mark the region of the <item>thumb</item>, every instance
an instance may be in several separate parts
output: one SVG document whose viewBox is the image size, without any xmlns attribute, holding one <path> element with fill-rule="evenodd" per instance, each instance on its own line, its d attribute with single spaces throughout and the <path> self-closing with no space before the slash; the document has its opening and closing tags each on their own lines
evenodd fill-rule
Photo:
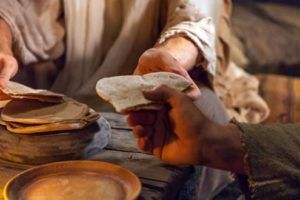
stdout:
<svg viewBox="0 0 300 200">
<path fill-rule="evenodd" d="M 146 99 L 154 101 L 159 101 L 166 102 L 170 104 L 172 104 L 172 99 L 179 97 L 181 94 L 177 91 L 176 90 L 171 88 L 164 85 L 161 85 L 151 90 L 143 91 L 143 94 Z"/>
</svg>

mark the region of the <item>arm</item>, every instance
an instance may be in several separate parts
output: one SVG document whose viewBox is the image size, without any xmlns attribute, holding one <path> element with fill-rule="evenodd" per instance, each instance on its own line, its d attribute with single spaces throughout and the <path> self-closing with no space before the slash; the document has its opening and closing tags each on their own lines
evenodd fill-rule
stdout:
<svg viewBox="0 0 300 200">
<path fill-rule="evenodd" d="M 16 73 L 18 69 L 18 65 L 16 60 L 13 56 L 12 47 L 12 36 L 11 31 L 9 27 L 6 23 L 5 21 L 0 18 L 0 87 L 5 88 L 9 79 L 13 77 Z"/>
<path fill-rule="evenodd" d="M 128 124 L 133 126 L 133 133 L 137 138 L 139 147 L 153 154 L 163 160 L 172 164 L 186 164 L 203 165 L 211 167 L 230 171 L 239 174 L 241 182 L 248 186 L 248 191 L 244 191 L 254 199 L 298 199 L 300 195 L 299 189 L 300 177 L 300 158 L 299 154 L 300 144 L 300 124 L 289 124 L 285 125 L 275 124 L 271 125 L 237 124 L 218 125 L 207 119 L 184 94 L 176 92 L 175 90 L 163 86 L 151 91 L 144 92 L 145 97 L 153 101 L 161 101 L 169 105 L 163 110 L 159 111 L 157 115 L 149 111 L 141 111 L 138 113 L 130 113 L 128 120 Z"/>
<path fill-rule="evenodd" d="M 207 119 L 189 98 L 185 95 L 165 86 L 162 86 L 152 91 L 144 92 L 145 97 L 153 101 L 161 101 L 166 103 L 170 109 L 167 109 L 156 112 L 152 111 L 142 111 L 129 114 L 128 124 L 133 127 L 133 132 L 138 139 L 138 143 L 140 148 L 153 154 L 163 160 L 172 164 L 182 164 L 205 165 L 210 167 L 222 169 L 242 174 L 246 173 L 243 160 L 245 155 L 242 146 L 240 138 L 240 130 L 235 124 L 227 125 L 220 125 Z"/>
<path fill-rule="evenodd" d="M 194 66 L 199 66 L 203 68 L 213 75 L 214 75 L 215 71 L 216 54 L 215 43 L 215 26 L 213 22 L 212 17 L 205 15 L 201 10 L 209 8 L 213 10 L 215 9 L 214 5 L 215 5 L 214 1 L 207 1 L 205 4 L 205 8 L 199 6 L 199 2 L 195 0 L 169 0 L 165 2 L 167 2 L 166 17 L 167 15 L 165 26 L 159 39 L 157 43 L 162 45 L 175 37 L 180 37 L 190 41 L 192 45 L 193 44 L 198 53 L 193 55 L 195 60 Z M 185 52 L 181 52 L 182 54 L 187 53 Z"/>
<path fill-rule="evenodd" d="M 140 58 L 134 74 L 140 75 L 152 72 L 161 71 L 166 71 L 179 74 L 190 80 L 193 84 L 191 91 L 188 95 L 195 99 L 200 95 L 200 91 L 188 73 L 194 66 L 200 66 L 212 74 L 214 74 L 215 66 L 214 26 L 211 19 L 203 15 L 192 0 L 187 1 L 179 0 L 174 0 L 170 1 L 163 1 L 167 4 L 164 10 L 166 17 L 165 25 L 161 35 L 155 47 L 148 50 L 143 53 Z"/>
<path fill-rule="evenodd" d="M 161 44 L 158 44 L 156 48 L 161 49 L 170 54 L 179 61 L 180 65 L 186 70 L 188 71 L 192 69 L 196 64 L 198 56 L 201 56 L 203 55 L 199 54 L 197 47 L 188 39 L 184 37 L 178 37 L 170 38 L 165 42 Z"/>
</svg>

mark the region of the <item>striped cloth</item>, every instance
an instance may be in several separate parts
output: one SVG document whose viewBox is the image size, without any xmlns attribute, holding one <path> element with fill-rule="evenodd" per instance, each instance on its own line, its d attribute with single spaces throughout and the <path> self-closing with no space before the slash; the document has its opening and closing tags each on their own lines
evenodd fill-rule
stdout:
<svg viewBox="0 0 300 200">
<path fill-rule="evenodd" d="M 259 90 L 260 94 L 267 103 L 270 108 L 271 112 L 265 123 L 271 123 L 275 122 L 284 123 L 293 123 L 300 122 L 300 78 L 292 78 L 284 76 L 274 75 L 258 75 L 257 77 L 261 82 Z"/>
</svg>

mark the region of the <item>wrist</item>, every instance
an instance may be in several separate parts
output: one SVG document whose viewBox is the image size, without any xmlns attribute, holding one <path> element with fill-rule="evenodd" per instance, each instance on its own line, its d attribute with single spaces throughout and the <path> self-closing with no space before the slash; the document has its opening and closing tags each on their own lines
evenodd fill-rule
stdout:
<svg viewBox="0 0 300 200">
<path fill-rule="evenodd" d="M 198 50 L 194 43 L 189 40 L 189 39 L 182 37 L 174 37 L 169 39 L 162 44 L 156 46 L 156 48 L 161 49 L 167 52 L 171 55 L 188 71 L 192 69 L 195 65 L 197 61 L 198 55 Z"/>
<path fill-rule="evenodd" d="M 4 47 L 0 45 L 0 54 L 11 56 L 13 56 L 13 54 L 12 49 L 8 47 Z"/>
<path fill-rule="evenodd" d="M 234 172 L 234 173 L 245 174 L 244 163 L 244 159 L 245 153 L 243 150 L 240 138 L 240 131 L 238 127 L 234 124 L 222 125 L 215 124 L 208 130 L 209 134 L 206 138 L 206 143 L 204 151 L 206 155 L 205 161 L 204 165 L 215 168 L 217 168 Z"/>
</svg>

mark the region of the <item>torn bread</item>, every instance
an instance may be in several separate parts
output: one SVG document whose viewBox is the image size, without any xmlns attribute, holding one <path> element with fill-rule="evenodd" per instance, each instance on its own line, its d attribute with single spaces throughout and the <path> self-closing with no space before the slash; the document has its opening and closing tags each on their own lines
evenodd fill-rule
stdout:
<svg viewBox="0 0 300 200">
<path fill-rule="evenodd" d="M 41 102 L 37 100 L 25 99 L 15 99 L 10 101 L 6 105 L 2 110 L 1 115 L 1 119 L 6 122 L 13 122 L 27 124 L 45 124 L 58 122 L 72 120 L 79 120 L 85 117 L 89 110 L 88 105 L 80 103 L 74 100 L 66 98 L 64 102 L 60 103 L 55 103 Z"/>
<path fill-rule="evenodd" d="M 141 76 L 135 75 L 119 76 L 107 78 L 100 79 L 97 83 L 96 90 L 99 96 L 110 103 L 114 106 L 117 112 L 122 113 L 144 109 L 152 110 L 156 110 L 161 108 L 161 102 L 153 102 L 149 100 L 144 97 L 142 91 L 152 89 L 160 85 L 165 85 L 174 89 L 178 91 L 185 91 L 190 87 L 192 83 L 181 76 L 173 73 L 167 72 L 157 72 L 155 73 L 151 73 Z"/>
<path fill-rule="evenodd" d="M 81 129 L 94 122 L 99 118 L 99 114 L 94 111 L 94 110 L 90 109 L 88 113 L 82 118 L 79 120 L 72 120 L 74 119 L 51 123 L 47 124 L 25 124 L 14 122 L 4 122 L 3 126 L 6 126 L 7 130 L 14 133 L 23 134 L 32 134 L 49 132 L 58 131 L 74 130 Z"/>
<path fill-rule="evenodd" d="M 4 89 L 0 89 L 0 100 L 20 99 L 34 99 L 45 102 L 50 102 L 55 103 L 62 102 L 63 100 L 64 95 L 55 93 L 45 90 L 37 90 L 15 82 L 9 81 L 6 88 Z"/>
<path fill-rule="evenodd" d="M 81 129 L 94 122 L 100 117 L 99 114 L 94 111 L 87 106 L 63 95 L 44 90 L 36 90 L 21 84 L 10 81 L 5 89 L 0 89 L 0 106 L 1 110 L 0 119 L 0 124 L 4 126 L 11 132 L 23 134 L 31 134 L 45 132 L 70 130 Z"/>
</svg>

